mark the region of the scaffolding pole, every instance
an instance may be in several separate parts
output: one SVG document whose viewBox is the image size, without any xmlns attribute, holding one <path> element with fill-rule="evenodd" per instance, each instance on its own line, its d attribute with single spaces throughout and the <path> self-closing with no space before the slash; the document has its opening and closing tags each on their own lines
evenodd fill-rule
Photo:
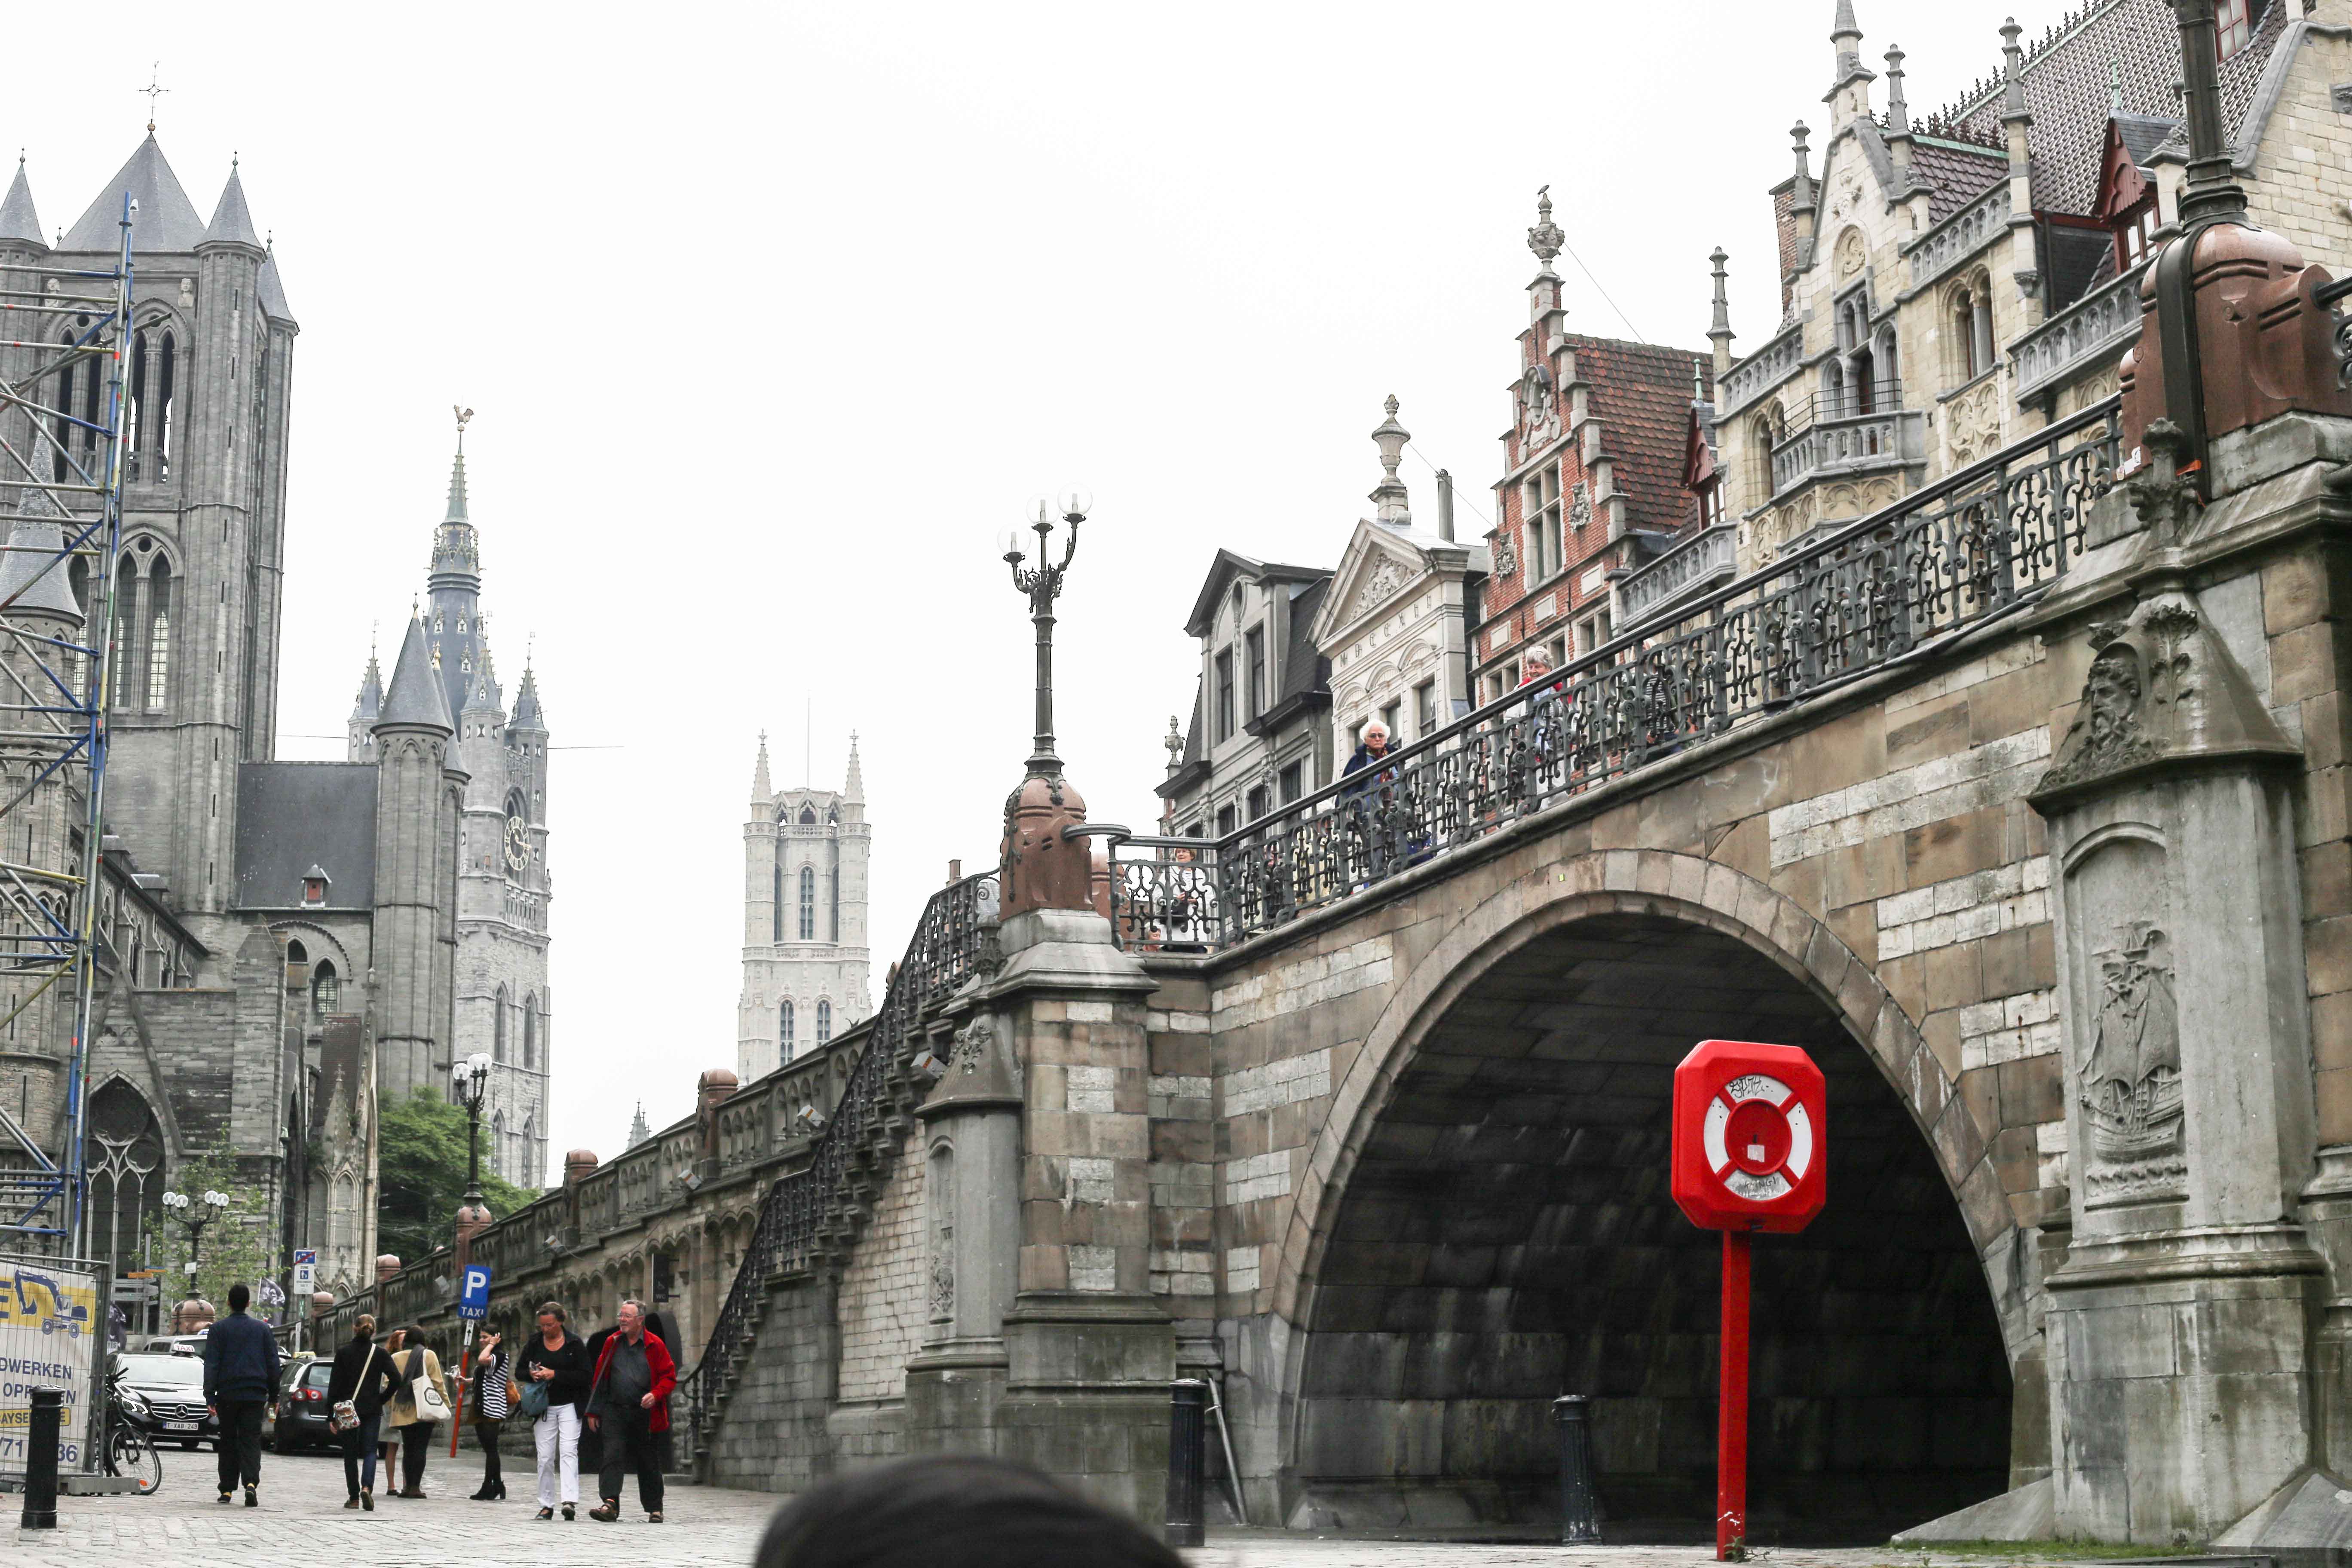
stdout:
<svg viewBox="0 0 2352 1568">
<path fill-rule="evenodd" d="M 109 699 L 112 689 L 124 460 L 126 364 L 131 336 L 135 202 L 125 195 L 114 262 L 104 268 L 0 262 L 0 497 L 16 496 L 0 556 L 0 1046 L 24 1063 L 14 1104 L 0 1105 L 0 1246 L 79 1257 L 88 1232 L 86 1158 L 88 1052 L 106 933 L 100 930 Z M 61 581 L 80 606 L 79 623 L 58 614 L 53 599 Z M 33 1103 L 34 1073 L 43 1059 L 43 1097 Z M 56 541 L 19 542 L 54 529 Z"/>
</svg>

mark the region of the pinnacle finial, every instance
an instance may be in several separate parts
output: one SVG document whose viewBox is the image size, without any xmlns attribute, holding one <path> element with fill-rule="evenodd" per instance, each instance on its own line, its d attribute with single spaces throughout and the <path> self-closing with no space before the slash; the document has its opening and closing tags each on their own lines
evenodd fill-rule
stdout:
<svg viewBox="0 0 2352 1568">
<path fill-rule="evenodd" d="M 1552 219 L 1553 207 L 1547 183 L 1538 192 L 1538 223 L 1528 230 L 1528 243 L 1545 268 L 1549 268 L 1564 246 L 1565 234 Z"/>
<path fill-rule="evenodd" d="M 1713 285 L 1711 325 L 1707 334 L 1711 339 L 1729 340 L 1733 335 L 1728 318 L 1727 262 L 1727 254 L 1719 244 L 1710 254 Z"/>
<path fill-rule="evenodd" d="M 1903 63 L 1907 56 L 1898 45 L 1890 45 L 1884 58 L 1887 68 L 1888 93 L 1888 128 L 1890 135 L 1906 136 L 1910 134 L 1905 89 Z"/>
<path fill-rule="evenodd" d="M 1376 501 L 1375 521 L 1402 529 L 1411 524 L 1406 487 L 1398 475 L 1403 448 L 1411 438 L 1410 433 L 1398 422 L 1399 400 L 1392 393 L 1384 400 L 1385 419 L 1371 434 L 1380 449 L 1383 478 L 1368 498 Z"/>
</svg>

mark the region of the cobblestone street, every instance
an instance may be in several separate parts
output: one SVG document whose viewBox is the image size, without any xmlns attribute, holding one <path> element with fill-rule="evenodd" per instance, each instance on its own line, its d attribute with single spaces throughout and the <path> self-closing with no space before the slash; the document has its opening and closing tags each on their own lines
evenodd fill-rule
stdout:
<svg viewBox="0 0 2352 1568">
<path fill-rule="evenodd" d="M 110 1563 L 152 1568 L 236 1568 L 254 1563 L 310 1563 L 348 1568 L 604 1565 L 624 1561 L 635 1568 L 725 1568 L 748 1563 L 763 1524 L 781 1500 L 772 1494 L 701 1487 L 672 1488 L 664 1525 L 647 1526 L 630 1492 L 618 1523 L 535 1521 L 529 1468 L 509 1463 L 509 1500 L 496 1505 L 466 1500 L 481 1472 L 471 1446 L 457 1462 L 436 1454 L 423 1502 L 380 1500 L 374 1513 L 343 1511 L 341 1462 L 328 1456 L 266 1457 L 260 1508 L 215 1503 L 210 1453 L 167 1455 L 164 1487 L 152 1498 L 65 1499 L 56 1532 L 16 1531 L 20 1495 L 0 1496 L 11 1541 L 0 1560 L 26 1568 L 89 1568 Z M 1254 1530 L 1213 1532 L 1210 1546 L 1186 1555 L 1200 1568 L 1493 1568 L 1514 1564 L 1573 1563 L 1580 1568 L 1701 1568 L 1712 1554 L 1698 1547 L 1579 1548 L 1313 1538 Z M 1786 1568 L 1969 1568 L 1970 1559 L 1949 1552 L 1863 1550 L 1759 1552 L 1756 1561 Z M 2032 1557 L 2003 1554 L 1999 1568 L 2036 1568 Z"/>
</svg>

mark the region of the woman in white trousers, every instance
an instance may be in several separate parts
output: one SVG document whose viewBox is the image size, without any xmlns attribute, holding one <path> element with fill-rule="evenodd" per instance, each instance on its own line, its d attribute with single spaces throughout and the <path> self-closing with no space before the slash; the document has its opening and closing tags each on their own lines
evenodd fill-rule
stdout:
<svg viewBox="0 0 2352 1568">
<path fill-rule="evenodd" d="M 536 1313 L 538 1332 L 528 1340 L 516 1362 L 515 1377 L 545 1387 L 548 1407 L 533 1423 L 538 1479 L 539 1521 L 551 1521 L 559 1502 L 565 1521 L 573 1521 L 579 1496 L 578 1447 L 583 1409 L 590 1392 L 592 1368 L 584 1343 L 568 1331 L 566 1311 L 558 1302 L 544 1302 Z"/>
</svg>

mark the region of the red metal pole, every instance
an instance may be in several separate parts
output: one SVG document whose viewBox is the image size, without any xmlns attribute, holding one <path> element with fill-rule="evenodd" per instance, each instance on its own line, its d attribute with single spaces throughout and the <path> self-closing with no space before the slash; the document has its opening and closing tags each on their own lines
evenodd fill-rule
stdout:
<svg viewBox="0 0 2352 1568">
<path fill-rule="evenodd" d="M 1746 1561 L 1746 1487 L 1749 1358 L 1750 1236 L 1745 1231 L 1725 1230 L 1723 1237 L 1717 1468 L 1718 1471 L 1717 1560 Z"/>
</svg>

